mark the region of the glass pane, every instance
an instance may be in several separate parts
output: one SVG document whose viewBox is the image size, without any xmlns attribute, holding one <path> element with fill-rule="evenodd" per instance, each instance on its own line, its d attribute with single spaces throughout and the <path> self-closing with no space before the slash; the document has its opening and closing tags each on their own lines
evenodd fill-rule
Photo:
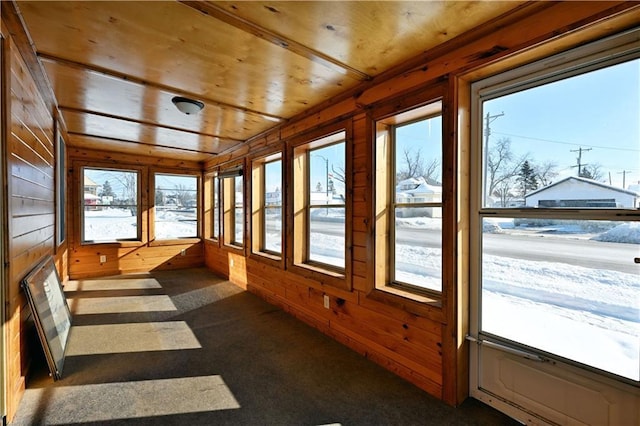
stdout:
<svg viewBox="0 0 640 426">
<path fill-rule="evenodd" d="M 264 244 L 263 250 L 275 253 L 281 253 L 282 218 L 282 193 L 280 188 L 282 180 L 281 160 L 269 162 L 264 164 L 264 177 L 265 181 L 264 194 L 265 205 L 263 218 Z"/>
<path fill-rule="evenodd" d="M 197 224 L 197 202 L 198 198 L 197 185 L 197 177 L 184 175 L 155 174 L 155 239 L 170 239 L 194 237 L 198 237 Z"/>
<path fill-rule="evenodd" d="M 341 204 L 345 204 L 345 142 L 340 143 L 309 151 L 309 200 L 311 205 Z"/>
<path fill-rule="evenodd" d="M 310 211 L 309 223 L 310 227 L 309 260 L 342 268 L 345 268 L 345 210 L 341 207 L 324 207 L 320 208 L 311 208 Z"/>
<path fill-rule="evenodd" d="M 442 172 L 442 121 L 441 116 L 437 116 L 397 127 L 395 133 L 395 169 L 396 203 L 441 202 L 442 186 L 441 180 Z"/>
<path fill-rule="evenodd" d="M 426 208 L 396 208 L 395 223 L 395 262 L 394 281 L 413 285 L 422 288 L 437 291 L 442 291 L 442 228 L 441 207 L 430 207 Z"/>
<path fill-rule="evenodd" d="M 492 334 L 634 380 L 640 380 L 640 265 L 634 263 L 634 258 L 640 257 L 640 222 L 612 222 L 606 221 L 506 218 L 484 218 L 483 223 L 482 246 L 482 331 Z"/>
<path fill-rule="evenodd" d="M 113 241 L 123 239 L 138 239 L 138 210 L 137 206 L 138 198 L 138 174 L 134 171 L 83 168 L 83 241 Z"/>
<path fill-rule="evenodd" d="M 219 194 L 219 179 L 214 177 L 213 182 L 213 238 L 218 240 L 220 232 L 220 217 Z"/>
<path fill-rule="evenodd" d="M 483 206 L 491 208 L 529 207 L 580 208 L 636 208 L 640 206 L 640 199 L 637 194 L 640 186 L 640 58 L 628 62 L 488 100 L 483 103 L 482 140 L 484 150 L 483 173 Z"/>
<path fill-rule="evenodd" d="M 282 210 L 280 206 L 265 206 L 264 243 L 264 250 L 275 253 L 281 253 L 282 218 Z"/>
<path fill-rule="evenodd" d="M 59 245 L 66 239 L 66 178 L 66 146 L 64 141 L 60 135 L 57 140 L 56 153 L 56 180 L 57 184 L 56 193 L 56 244 Z"/>
<path fill-rule="evenodd" d="M 243 191 L 243 177 L 234 177 L 235 192 L 234 219 L 234 234 L 232 243 L 238 245 L 243 245 L 244 225 Z"/>
</svg>

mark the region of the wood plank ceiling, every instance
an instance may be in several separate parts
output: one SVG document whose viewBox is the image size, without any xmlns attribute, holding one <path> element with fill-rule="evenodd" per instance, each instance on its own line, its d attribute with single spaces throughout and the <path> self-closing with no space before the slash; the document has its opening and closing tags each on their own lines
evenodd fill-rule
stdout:
<svg viewBox="0 0 640 426">
<path fill-rule="evenodd" d="M 268 2 L 120 1 L 19 1 L 15 4 L 51 87 L 69 136 L 67 143 L 71 146 L 203 161 L 214 155 L 232 150 L 248 140 L 380 75 L 406 61 L 519 6 L 520 2 L 423 1 L 419 2 L 319 1 Z M 184 96 L 202 101 L 206 107 L 196 115 L 184 115 L 170 102 L 173 96 Z"/>
</svg>

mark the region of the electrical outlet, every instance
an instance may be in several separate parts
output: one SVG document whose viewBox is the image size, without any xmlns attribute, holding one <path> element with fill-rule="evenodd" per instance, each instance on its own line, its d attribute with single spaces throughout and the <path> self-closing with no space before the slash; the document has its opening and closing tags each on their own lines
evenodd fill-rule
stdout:
<svg viewBox="0 0 640 426">
<path fill-rule="evenodd" d="M 186 256 L 186 249 L 181 249 L 181 253 L 180 251 L 181 256 Z"/>
<path fill-rule="evenodd" d="M 234 265 L 234 259 L 232 258 L 231 257 L 229 263 L 230 267 L 233 267 Z"/>
<path fill-rule="evenodd" d="M 107 259 L 106 260 L 106 255 L 100 255 L 99 260 L 100 258 L 100 263 L 106 263 Z"/>
<path fill-rule="evenodd" d="M 323 299 L 324 307 L 324 308 L 329 309 L 330 309 L 330 299 L 328 295 L 324 295 L 324 301 Z"/>
</svg>

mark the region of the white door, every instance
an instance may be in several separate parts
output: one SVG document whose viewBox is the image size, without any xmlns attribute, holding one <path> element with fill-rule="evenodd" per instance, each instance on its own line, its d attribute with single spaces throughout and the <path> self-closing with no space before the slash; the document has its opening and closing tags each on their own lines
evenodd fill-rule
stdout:
<svg viewBox="0 0 640 426">
<path fill-rule="evenodd" d="M 472 240 L 471 319 L 471 395 L 528 424 L 640 425 L 640 31 L 635 30 L 498 75 L 472 84 L 472 145 L 473 149 Z"/>
</svg>

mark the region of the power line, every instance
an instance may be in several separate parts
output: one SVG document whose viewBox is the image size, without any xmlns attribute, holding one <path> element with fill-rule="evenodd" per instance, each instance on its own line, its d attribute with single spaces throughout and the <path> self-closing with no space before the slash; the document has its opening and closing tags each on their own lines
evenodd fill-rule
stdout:
<svg viewBox="0 0 640 426">
<path fill-rule="evenodd" d="M 515 137 L 519 138 L 532 140 L 545 142 L 566 145 L 575 146 L 579 144 L 568 142 L 560 141 L 545 139 L 512 134 L 493 131 L 494 134 Z M 627 148 L 606 146 L 588 145 L 582 145 L 590 148 L 594 148 L 614 150 L 636 152 L 640 152 L 640 149 Z"/>
</svg>

